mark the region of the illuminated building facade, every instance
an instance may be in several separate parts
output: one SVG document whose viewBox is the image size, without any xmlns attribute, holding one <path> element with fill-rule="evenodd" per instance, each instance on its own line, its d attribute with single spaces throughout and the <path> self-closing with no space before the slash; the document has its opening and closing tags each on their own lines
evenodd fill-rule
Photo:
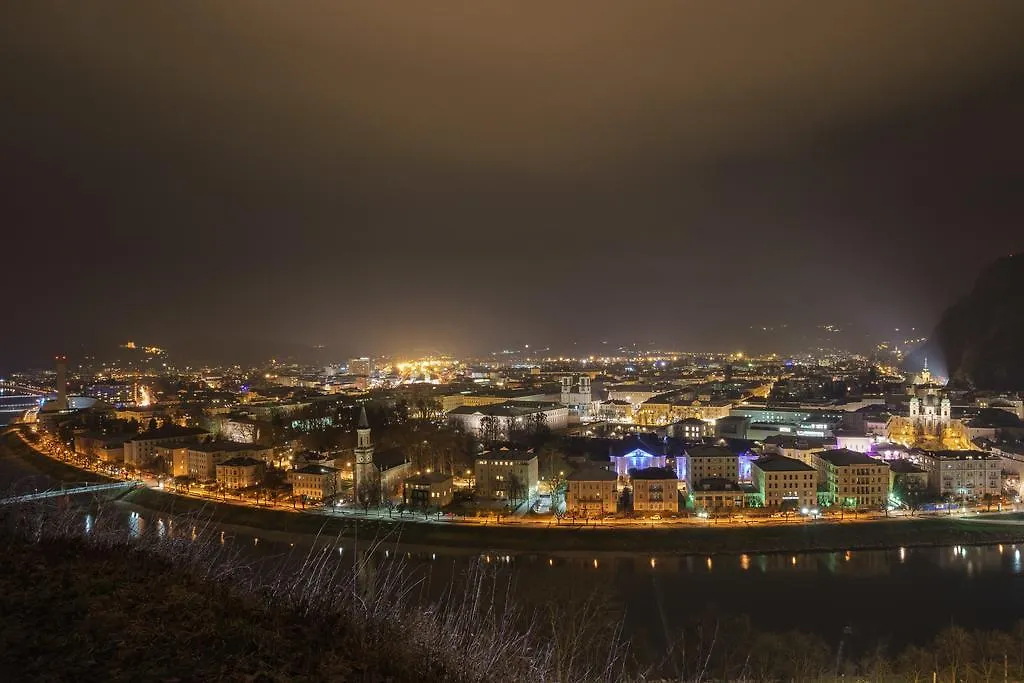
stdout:
<svg viewBox="0 0 1024 683">
<path fill-rule="evenodd" d="M 738 482 L 739 476 L 739 459 L 737 455 L 726 447 L 717 445 L 701 445 L 686 448 L 686 484 L 689 491 L 695 491 L 705 479 L 720 479 L 733 482 Z"/>
<path fill-rule="evenodd" d="M 405 479 L 403 485 L 403 502 L 414 509 L 421 509 L 442 508 L 452 503 L 454 488 L 454 481 L 452 477 L 435 472 L 427 472 Z"/>
<path fill-rule="evenodd" d="M 126 466 L 141 468 L 149 467 L 157 455 L 157 447 L 183 443 L 193 441 L 209 435 L 204 429 L 180 427 L 172 424 L 164 426 L 135 435 L 124 443 L 124 461 Z"/>
<path fill-rule="evenodd" d="M 572 376 L 561 376 L 560 381 L 560 403 L 568 408 L 571 414 L 581 418 L 590 417 L 594 410 L 594 402 L 592 391 L 591 377 L 587 375 L 581 375 L 576 378 Z"/>
<path fill-rule="evenodd" d="M 520 488 L 518 494 L 528 501 L 536 498 L 539 480 L 538 458 L 534 453 L 503 448 L 495 451 L 486 451 L 476 459 L 474 469 L 477 493 L 482 497 L 498 499 L 507 499 L 516 495 L 514 488 Z"/>
<path fill-rule="evenodd" d="M 290 473 L 294 497 L 304 500 L 308 503 L 319 503 L 331 501 L 338 494 L 340 481 L 339 470 L 333 467 L 322 465 L 311 464 L 297 469 Z"/>
<path fill-rule="evenodd" d="M 932 451 L 917 450 L 913 454 L 916 460 L 928 473 L 929 488 L 941 496 L 950 496 L 971 500 L 978 500 L 986 495 L 995 496 L 1001 495 L 1002 483 L 1001 479 L 1002 462 L 999 456 L 972 450 L 954 450 Z"/>
<path fill-rule="evenodd" d="M 687 418 L 669 425 L 667 429 L 667 433 L 670 438 L 679 439 L 687 441 L 698 441 L 706 437 L 711 436 L 714 432 L 714 424 L 697 418 Z"/>
<path fill-rule="evenodd" d="M 585 467 L 569 474 L 567 478 L 567 486 L 565 503 L 567 512 L 574 515 L 586 515 L 612 513 L 617 512 L 618 494 L 617 482 L 619 478 L 616 473 L 606 469 L 595 467 Z"/>
<path fill-rule="evenodd" d="M 679 511 L 679 501 L 678 480 L 675 473 L 670 469 L 658 467 L 652 467 L 632 472 L 631 481 L 633 492 L 633 512 L 659 512 L 674 513 Z"/>
<path fill-rule="evenodd" d="M 360 377 L 369 377 L 373 375 L 375 369 L 373 359 L 366 357 L 353 358 L 348 361 L 348 373 Z"/>
<path fill-rule="evenodd" d="M 818 475 L 814 468 L 803 461 L 778 455 L 769 455 L 754 461 L 751 466 L 753 485 L 760 497 L 762 506 L 768 509 L 777 510 L 791 509 L 796 510 L 815 508 L 817 504 Z"/>
<path fill-rule="evenodd" d="M 664 468 L 667 463 L 664 444 L 652 436 L 632 435 L 615 444 L 611 447 L 609 455 L 615 473 L 623 480 L 628 479 L 632 470 L 639 470 L 654 467 Z"/>
<path fill-rule="evenodd" d="M 266 466 L 263 461 L 248 457 L 235 457 L 216 465 L 216 482 L 226 488 L 235 490 L 257 486 L 262 483 Z"/>
<path fill-rule="evenodd" d="M 884 462 L 861 453 L 844 449 L 825 450 L 815 454 L 818 477 L 825 504 L 860 509 L 877 509 L 886 504 L 889 496 L 890 474 L 888 465 Z"/>
</svg>

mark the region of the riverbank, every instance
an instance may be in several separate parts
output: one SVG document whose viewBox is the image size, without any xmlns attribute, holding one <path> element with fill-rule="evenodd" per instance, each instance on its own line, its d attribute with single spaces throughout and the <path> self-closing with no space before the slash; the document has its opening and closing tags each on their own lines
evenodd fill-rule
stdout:
<svg viewBox="0 0 1024 683">
<path fill-rule="evenodd" d="M 122 501 L 151 511 L 168 514 L 199 514 L 208 516 L 215 522 L 255 536 L 269 532 L 279 539 L 298 535 L 310 540 L 317 535 L 347 539 L 389 538 L 403 550 L 421 552 L 433 549 L 502 554 L 549 553 L 553 554 L 634 553 L 700 555 L 858 550 L 914 547 L 1024 543 L 1024 528 L 955 518 L 906 519 L 852 523 L 815 522 L 789 526 L 739 527 L 680 527 L 648 529 L 490 526 L 420 523 L 384 518 L 378 520 L 246 507 L 187 498 L 148 489 L 139 489 L 124 496 Z"/>
<path fill-rule="evenodd" d="M 1024 543 L 1024 526 L 947 517 L 850 522 L 810 521 L 788 525 L 701 527 L 693 525 L 649 528 L 534 526 L 509 524 L 473 525 L 426 523 L 384 517 L 377 519 L 235 505 L 176 495 L 142 487 L 123 496 L 123 503 L 139 510 L 171 515 L 199 514 L 238 533 L 286 540 L 296 537 L 309 543 L 318 535 L 349 540 L 386 538 L 404 551 L 419 552 L 442 550 L 449 552 L 509 554 L 625 554 L 629 553 L 699 555 L 861 550 L 914 547 Z M 35 451 L 12 433 L 0 438 L 0 457 L 15 457 L 33 469 L 61 481 L 99 481 L 107 479 L 54 460 Z"/>
<path fill-rule="evenodd" d="M 17 487 L 21 478 L 45 477 L 57 483 L 64 482 L 84 482 L 97 483 L 114 481 L 113 479 L 96 473 L 80 469 L 71 465 L 51 458 L 34 449 L 12 430 L 0 435 L 0 483 L 4 488 Z"/>
<path fill-rule="evenodd" d="M 245 561 L 227 551 L 209 534 L 192 539 L 150 531 L 128 541 L 120 527 L 99 525 L 83 533 L 74 513 L 62 515 L 29 506 L 10 514 L 0 511 L 0 665 L 8 680 L 193 681 L 331 681 L 346 680 L 411 682 L 424 680 L 464 683 L 553 679 L 551 655 L 533 635 L 505 631 L 513 622 L 486 622 L 486 611 L 473 612 L 456 599 L 451 609 L 409 601 L 403 591 L 417 586 L 397 573 L 369 565 L 346 569 L 313 557 L 298 567 L 256 581 Z M 592 680 L 583 666 L 580 673 L 565 678 L 572 681 Z"/>
</svg>

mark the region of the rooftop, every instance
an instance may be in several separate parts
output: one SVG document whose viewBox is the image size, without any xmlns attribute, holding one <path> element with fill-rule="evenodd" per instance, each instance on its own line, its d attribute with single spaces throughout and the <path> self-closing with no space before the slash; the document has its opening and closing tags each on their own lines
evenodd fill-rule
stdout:
<svg viewBox="0 0 1024 683">
<path fill-rule="evenodd" d="M 336 468 L 324 465 L 314 464 L 310 464 L 294 470 L 295 473 L 306 474 L 322 475 L 335 473 L 338 471 Z"/>
<path fill-rule="evenodd" d="M 766 472 L 793 471 L 814 471 L 813 467 L 799 460 L 778 455 L 773 455 L 760 458 L 752 462 L 753 465 Z"/>
<path fill-rule="evenodd" d="M 982 460 L 997 459 L 998 456 L 988 454 L 982 451 L 970 450 L 944 450 L 940 451 L 920 451 L 924 456 L 945 460 Z"/>
<path fill-rule="evenodd" d="M 451 476 L 436 472 L 425 472 L 415 476 L 407 478 L 403 481 L 407 485 L 430 485 L 448 482 L 452 480 Z"/>
<path fill-rule="evenodd" d="M 677 480 L 676 473 L 670 469 L 657 467 L 652 467 L 630 471 L 630 477 L 634 480 Z"/>
<path fill-rule="evenodd" d="M 264 465 L 263 461 L 253 458 L 244 456 L 242 457 L 236 457 L 225 461 L 217 465 L 218 468 L 223 466 L 232 467 L 245 467 L 257 465 Z"/>
<path fill-rule="evenodd" d="M 696 457 L 724 457 L 735 458 L 736 454 L 732 451 L 724 446 L 712 445 L 700 445 L 686 448 L 686 455 L 691 458 Z"/>
<path fill-rule="evenodd" d="M 480 457 L 480 459 L 487 460 L 510 460 L 527 461 L 535 458 L 538 456 L 531 451 L 525 451 L 514 449 L 501 448 L 497 450 L 485 451 Z"/>
<path fill-rule="evenodd" d="M 826 450 L 815 453 L 815 455 L 836 466 L 875 465 L 886 465 L 883 461 L 871 457 L 865 454 L 847 449 L 834 449 L 832 450 Z"/>
<path fill-rule="evenodd" d="M 213 442 L 199 442 L 188 446 L 189 450 L 211 453 L 214 452 L 237 452 L 257 450 L 269 450 L 270 446 L 261 446 L 256 444 L 227 441 L 215 441 Z"/>
<path fill-rule="evenodd" d="M 569 474 L 566 479 L 570 481 L 614 481 L 618 478 L 616 473 L 606 469 L 592 466 L 590 467 L 584 467 Z"/>
<path fill-rule="evenodd" d="M 823 450 L 830 446 L 836 445 L 837 441 L 835 437 L 811 437 L 781 434 L 768 436 L 763 443 L 777 446 L 784 449 L 805 450 Z"/>
<path fill-rule="evenodd" d="M 646 452 L 652 455 L 660 455 L 664 453 L 664 446 L 655 435 L 651 435 L 631 434 L 620 441 L 611 443 L 609 448 L 610 454 L 615 457 L 620 457 L 628 454 L 638 449 Z"/>
<path fill-rule="evenodd" d="M 897 459 L 888 462 L 891 471 L 897 474 L 923 473 L 927 470 L 921 468 L 907 460 L 903 459 Z"/>
</svg>

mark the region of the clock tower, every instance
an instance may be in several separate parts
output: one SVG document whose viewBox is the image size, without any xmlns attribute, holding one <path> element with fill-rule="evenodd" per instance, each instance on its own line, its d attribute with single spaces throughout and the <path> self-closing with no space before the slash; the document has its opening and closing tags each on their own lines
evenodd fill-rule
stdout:
<svg viewBox="0 0 1024 683">
<path fill-rule="evenodd" d="M 373 476 L 373 454 L 374 450 L 371 439 L 371 432 L 366 414 L 365 407 L 362 406 L 357 426 L 357 444 L 355 450 L 354 491 L 358 492 L 361 482 L 372 480 Z"/>
</svg>

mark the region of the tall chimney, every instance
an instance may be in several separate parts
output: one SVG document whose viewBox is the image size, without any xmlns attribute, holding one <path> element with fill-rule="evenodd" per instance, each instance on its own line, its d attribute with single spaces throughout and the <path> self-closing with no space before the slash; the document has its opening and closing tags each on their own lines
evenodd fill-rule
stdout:
<svg viewBox="0 0 1024 683">
<path fill-rule="evenodd" d="M 58 396 L 57 399 L 57 406 L 59 410 L 67 410 L 68 406 L 67 389 L 67 376 L 66 356 L 61 355 L 56 357 L 57 389 Z"/>
</svg>

